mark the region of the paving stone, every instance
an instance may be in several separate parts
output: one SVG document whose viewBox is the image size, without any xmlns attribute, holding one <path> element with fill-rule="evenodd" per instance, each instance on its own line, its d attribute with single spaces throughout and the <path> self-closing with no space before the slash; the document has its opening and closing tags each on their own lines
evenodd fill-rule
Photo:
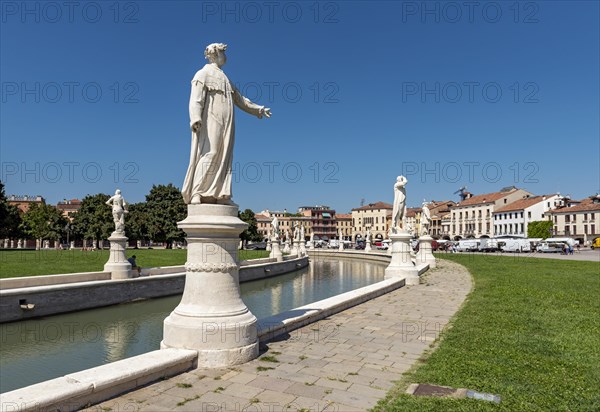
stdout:
<svg viewBox="0 0 600 412">
<path fill-rule="evenodd" d="M 257 375 L 254 373 L 241 372 L 229 379 L 228 380 L 228 381 L 243 384 L 245 384 L 257 378 Z"/>
<path fill-rule="evenodd" d="M 268 389 L 272 391 L 277 391 L 282 392 L 296 382 L 290 380 L 265 376 L 260 376 L 255 379 L 247 383 L 248 386 L 252 386 L 258 388 L 264 389 Z"/>
<path fill-rule="evenodd" d="M 326 378 L 320 378 L 315 384 L 326 387 L 335 389 L 346 390 L 352 383 L 347 381 L 342 378 L 338 379 L 336 376 L 331 376 Z"/>
<path fill-rule="evenodd" d="M 332 392 L 326 395 L 325 400 L 330 401 L 337 403 L 344 404 L 365 410 L 373 407 L 378 402 L 378 398 L 371 397 L 346 391 L 334 389 Z"/>
<path fill-rule="evenodd" d="M 326 392 L 329 388 L 321 386 L 315 385 L 307 385 L 303 383 L 295 383 L 288 388 L 283 392 L 290 394 L 303 397 L 316 399 L 318 400 L 322 399 Z"/>
<path fill-rule="evenodd" d="M 245 385 L 237 383 L 232 383 L 228 387 L 224 389 L 221 393 L 228 395 L 237 397 L 245 399 L 250 399 L 256 397 L 256 395 L 264 390 L 264 388 L 249 386 L 251 385 Z"/>
</svg>

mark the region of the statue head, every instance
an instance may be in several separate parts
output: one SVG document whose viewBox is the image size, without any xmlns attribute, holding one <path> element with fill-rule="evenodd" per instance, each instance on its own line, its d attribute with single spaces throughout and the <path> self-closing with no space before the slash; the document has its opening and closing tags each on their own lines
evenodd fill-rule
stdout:
<svg viewBox="0 0 600 412">
<path fill-rule="evenodd" d="M 215 63 L 218 67 L 222 67 L 226 62 L 225 50 L 227 49 L 227 45 L 222 43 L 212 43 L 207 46 L 204 53 L 206 59 L 211 63 Z"/>
<path fill-rule="evenodd" d="M 402 176 L 398 176 L 396 181 L 398 181 L 396 182 L 402 186 L 405 186 L 407 184 L 407 180 L 406 177 Z"/>
<path fill-rule="evenodd" d="M 118 188 L 115 192 L 115 195 L 120 195 L 121 193 L 121 192 Z"/>
</svg>

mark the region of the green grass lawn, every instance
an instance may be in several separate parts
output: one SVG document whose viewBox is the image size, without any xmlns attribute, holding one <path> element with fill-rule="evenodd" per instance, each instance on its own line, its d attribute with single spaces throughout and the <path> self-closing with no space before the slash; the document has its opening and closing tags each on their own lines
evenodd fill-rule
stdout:
<svg viewBox="0 0 600 412">
<path fill-rule="evenodd" d="M 474 289 L 448 329 L 443 334 L 438 348 L 410 371 L 374 410 L 383 411 L 600 411 L 600 265 L 596 262 L 586 262 L 478 255 L 437 255 L 464 265 L 474 278 Z M 469 399 L 459 400 L 436 398 L 414 397 L 403 394 L 409 383 L 428 383 L 475 390 L 499 395 L 502 399 L 500 404 Z"/>
<path fill-rule="evenodd" d="M 19 277 L 33 275 L 42 275 L 96 271 L 102 271 L 109 256 L 109 250 L 86 251 L 76 250 L 42 250 L 38 251 L 0 251 L 0 278 Z M 182 249 L 127 249 L 127 256 L 137 255 L 136 261 L 141 268 L 148 267 L 183 265 L 186 260 L 186 250 Z M 239 254 L 239 259 L 244 260 L 268 257 L 269 252 L 258 250 L 242 250 Z"/>
</svg>

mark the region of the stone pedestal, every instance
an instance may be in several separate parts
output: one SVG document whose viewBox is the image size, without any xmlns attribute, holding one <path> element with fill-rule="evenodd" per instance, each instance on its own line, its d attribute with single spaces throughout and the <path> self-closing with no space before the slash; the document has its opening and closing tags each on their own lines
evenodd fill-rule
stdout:
<svg viewBox="0 0 600 412">
<path fill-rule="evenodd" d="M 238 207 L 234 205 L 202 204 L 189 204 L 187 218 L 177 224 L 186 233 L 187 245 L 186 279 L 183 295 L 180 303 L 164 321 L 164 330 L 161 348 L 177 348 L 198 350 L 198 367 L 217 368 L 230 366 L 247 362 L 258 356 L 257 320 L 244 303 L 240 297 L 238 252 L 239 234 L 248 226 L 238 216 Z"/>
<path fill-rule="evenodd" d="M 292 242 L 292 246 L 290 251 L 290 255 L 298 255 L 299 253 L 299 247 L 298 243 L 299 243 L 295 238 Z"/>
<path fill-rule="evenodd" d="M 415 285 L 419 284 L 418 270 L 412 262 L 410 252 L 411 248 L 410 244 L 411 234 L 402 231 L 394 234 L 390 234 L 391 244 L 391 261 L 385 272 L 385 278 L 400 277 L 405 278 L 407 285 Z"/>
<path fill-rule="evenodd" d="M 288 239 L 287 238 L 284 242 L 283 254 L 284 253 L 290 254 L 290 244 Z"/>
<path fill-rule="evenodd" d="M 428 263 L 430 268 L 436 268 L 436 260 L 432 252 L 432 246 L 433 238 L 428 235 L 424 235 L 419 238 L 419 250 L 416 255 L 416 260 L 417 264 Z"/>
<path fill-rule="evenodd" d="M 372 248 L 371 246 L 371 242 L 369 239 L 366 243 L 365 250 L 365 252 L 371 252 Z"/>
<path fill-rule="evenodd" d="M 104 266 L 104 272 L 111 272 L 111 279 L 125 279 L 135 277 L 131 265 L 127 260 L 126 255 L 126 247 L 128 238 L 123 233 L 114 231 L 108 239 L 110 242 L 110 252 L 109 259 Z"/>
<path fill-rule="evenodd" d="M 301 256 L 305 256 L 307 252 L 306 251 L 306 241 L 304 240 L 300 240 L 299 243 L 299 255 Z"/>
<path fill-rule="evenodd" d="M 338 248 L 339 251 L 344 251 L 344 244 L 342 239 L 339 239 L 339 243 Z"/>
<path fill-rule="evenodd" d="M 271 243 L 272 243 L 272 247 L 270 255 L 270 258 L 274 258 L 279 262 L 283 261 L 283 255 L 281 251 L 280 244 L 280 240 L 278 239 L 273 239 Z"/>
</svg>

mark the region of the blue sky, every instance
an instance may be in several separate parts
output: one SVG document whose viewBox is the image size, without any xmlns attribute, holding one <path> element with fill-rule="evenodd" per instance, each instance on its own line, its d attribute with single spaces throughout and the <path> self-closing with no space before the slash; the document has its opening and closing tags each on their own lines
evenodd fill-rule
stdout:
<svg viewBox="0 0 600 412">
<path fill-rule="evenodd" d="M 214 41 L 229 44 L 225 73 L 249 98 L 272 109 L 273 118 L 259 120 L 238 110 L 234 159 L 234 200 L 243 208 L 293 210 L 302 205 L 328 204 L 341 213 L 366 202 L 392 201 L 395 176 L 406 174 L 409 205 L 419 205 L 423 199 L 457 199 L 453 192 L 465 184 L 472 193 L 488 193 L 513 184 L 539 195 L 558 191 L 579 199 L 600 191 L 599 60 L 599 3 L 594 1 L 472 2 L 472 9 L 463 2 L 303 2 L 83 1 L 75 3 L 2 1 L 1 6 L 0 73 L 2 86 L 0 128 L 0 161 L 7 194 L 40 194 L 50 202 L 120 189 L 129 202 L 142 201 L 152 185 L 173 183 L 180 188 L 189 162 L 190 140 L 188 106 L 190 79 L 204 65 L 203 48 Z"/>
</svg>

